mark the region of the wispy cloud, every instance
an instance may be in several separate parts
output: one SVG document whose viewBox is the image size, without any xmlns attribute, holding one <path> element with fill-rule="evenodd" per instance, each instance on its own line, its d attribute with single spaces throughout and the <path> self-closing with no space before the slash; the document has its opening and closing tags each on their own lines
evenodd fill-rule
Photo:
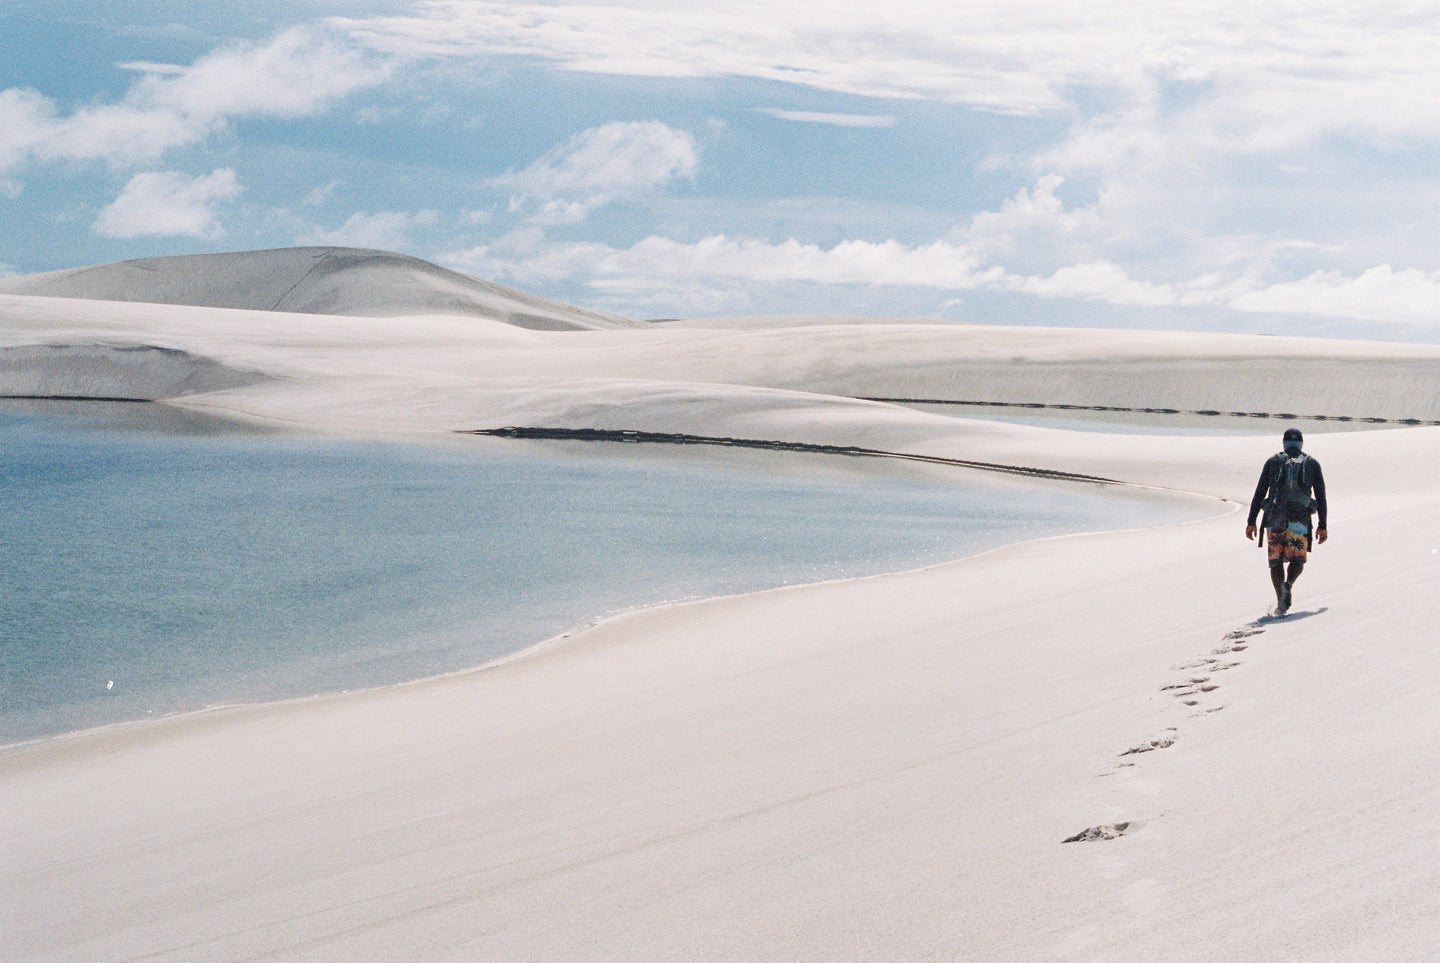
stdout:
<svg viewBox="0 0 1440 963">
<path fill-rule="evenodd" d="M 880 115 L 797 111 L 772 108 L 757 108 L 757 112 L 782 120 L 796 122 L 825 124 L 844 127 L 867 128 L 889 128 L 895 125 L 896 120 L 894 116 Z"/>
<path fill-rule="evenodd" d="M 753 77 L 869 96 L 940 96 L 1004 109 L 1043 110 L 1061 104 L 1047 77 L 1030 83 L 1009 65 L 1010 51 L 995 49 L 993 33 L 1007 34 L 1018 46 L 1022 34 L 1041 38 L 1034 58 L 1045 63 L 1054 46 L 1043 41 L 1043 22 L 1015 17 L 1013 4 L 966 4 L 959 9 L 929 2 L 893 2 L 882 9 L 856 0 L 834 0 L 818 18 L 814 5 L 802 0 L 739 0 L 721 5 L 691 5 L 642 0 L 552 4 L 447 1 L 427 3 L 412 15 L 334 21 L 358 40 L 388 53 L 419 57 L 510 55 L 544 59 L 571 70 L 650 77 Z M 980 35 L 979 43 L 964 43 L 969 35 Z"/>
<path fill-rule="evenodd" d="M 1030 113 L 1066 109 L 1077 89 L 1115 90 L 1119 102 L 1174 105 L 1168 91 L 1178 85 L 1205 93 L 1213 136 L 1245 149 L 1266 149 L 1331 132 L 1366 129 L 1386 136 L 1440 131 L 1440 103 L 1427 92 L 1440 46 L 1435 19 L 1402 2 L 1315 7 L 1268 0 L 1223 0 L 1207 5 L 1157 5 L 1137 0 L 1079 6 L 1067 0 L 973 0 L 964 4 L 939 4 L 926 0 L 894 0 L 879 7 L 865 0 L 833 0 L 820 18 L 809 0 L 738 0 L 722 5 L 685 5 L 652 0 L 596 0 L 586 3 L 492 2 L 484 0 L 439 0 L 404 16 L 334 21 L 359 41 L 389 53 L 431 57 L 510 55 L 540 58 L 571 70 L 659 77 L 746 76 L 875 97 L 927 97 L 1008 112 Z"/>
<path fill-rule="evenodd" d="M 346 46 L 338 39 L 310 27 L 294 27 L 262 45 L 243 43 L 220 48 L 185 67 L 138 63 L 126 65 L 143 73 L 120 102 L 83 107 L 63 116 L 54 101 L 33 90 L 13 88 L 0 92 L 0 173 L 27 161 L 104 161 L 121 166 L 154 161 L 175 148 L 193 144 L 243 117 L 299 117 L 323 110 L 340 97 L 380 82 L 390 69 L 377 58 Z"/>
<path fill-rule="evenodd" d="M 313 207 L 323 207 L 328 203 L 336 190 L 342 185 L 338 179 L 331 179 L 330 181 L 311 190 L 301 201 L 304 206 Z"/>
<path fill-rule="evenodd" d="M 297 243 L 306 245 L 345 246 L 389 250 L 403 250 L 410 246 L 412 230 L 418 227 L 431 227 L 439 222 L 439 212 L 432 210 L 416 212 L 356 212 L 344 224 L 333 230 L 315 229 L 297 238 Z"/>
<path fill-rule="evenodd" d="M 194 177 L 174 171 L 141 173 L 132 178 L 116 200 L 101 211 L 94 225 L 95 233 L 112 238 L 134 238 L 146 236 L 184 236 L 215 239 L 223 234 L 218 215 L 218 205 L 238 197 L 240 189 L 234 170 L 220 169 L 205 177 Z"/>
<path fill-rule="evenodd" d="M 115 65 L 118 69 L 147 74 L 177 76 L 184 74 L 186 68 L 180 65 L 160 63 L 147 61 L 133 61 L 119 63 Z"/>
<path fill-rule="evenodd" d="M 582 132 L 527 167 L 491 180 L 492 186 L 512 193 L 511 210 L 534 210 L 532 218 L 540 223 L 573 223 L 583 220 L 591 211 L 619 199 L 634 197 L 663 187 L 675 179 L 692 177 L 699 163 L 693 138 L 689 133 L 653 122 L 614 122 Z"/>
</svg>

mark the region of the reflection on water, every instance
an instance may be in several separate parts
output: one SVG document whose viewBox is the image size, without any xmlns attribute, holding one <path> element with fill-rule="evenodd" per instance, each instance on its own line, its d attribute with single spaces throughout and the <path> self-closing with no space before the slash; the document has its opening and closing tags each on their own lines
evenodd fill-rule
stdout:
<svg viewBox="0 0 1440 963">
<path fill-rule="evenodd" d="M 474 440 L 452 445 L 387 444 L 262 431 L 156 405 L 47 403 L 0 404 L 0 743 L 209 705 L 381 685 L 481 664 L 613 611 L 669 600 L 900 569 L 1058 532 L 1164 523 L 1195 515 L 1196 508 L 1098 489 L 956 473 L 953 485 L 906 476 L 874 477 L 846 470 L 806 473 L 807 456 L 778 456 L 786 470 L 761 477 L 692 452 L 685 459 L 538 455 L 522 444 Z"/>
</svg>

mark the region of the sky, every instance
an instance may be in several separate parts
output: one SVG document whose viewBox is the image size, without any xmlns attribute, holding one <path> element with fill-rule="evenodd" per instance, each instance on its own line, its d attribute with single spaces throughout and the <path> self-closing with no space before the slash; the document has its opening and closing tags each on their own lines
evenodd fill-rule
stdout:
<svg viewBox="0 0 1440 963">
<path fill-rule="evenodd" d="M 920 0 L 611 0 L 495 3 L 482 0 L 0 0 L 0 275 L 25 274 L 141 257 L 337 244 L 397 251 L 530 292 L 636 318 L 770 314 L 876 315 L 983 323 L 1228 331 L 1440 342 L 1440 3 L 1426 2 Z"/>
</svg>

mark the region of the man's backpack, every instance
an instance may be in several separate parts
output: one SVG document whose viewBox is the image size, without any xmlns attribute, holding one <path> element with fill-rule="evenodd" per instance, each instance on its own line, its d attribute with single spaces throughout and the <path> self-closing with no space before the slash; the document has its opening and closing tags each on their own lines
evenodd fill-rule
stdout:
<svg viewBox="0 0 1440 963">
<path fill-rule="evenodd" d="M 1265 508 L 1267 527 L 1278 530 L 1290 522 L 1302 521 L 1308 523 L 1316 508 L 1316 502 L 1311 495 L 1310 460 L 1305 453 L 1292 457 L 1282 453 L 1275 456 L 1275 467 Z"/>
</svg>

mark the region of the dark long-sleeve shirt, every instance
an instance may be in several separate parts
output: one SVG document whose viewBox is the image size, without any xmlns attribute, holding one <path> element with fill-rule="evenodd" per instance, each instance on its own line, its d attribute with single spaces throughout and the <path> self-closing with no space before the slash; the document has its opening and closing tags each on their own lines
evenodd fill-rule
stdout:
<svg viewBox="0 0 1440 963">
<path fill-rule="evenodd" d="M 1281 452 L 1269 458 L 1262 469 L 1251 503 L 1247 520 L 1247 526 L 1254 525 L 1265 500 L 1274 485 L 1280 484 L 1280 467 L 1287 457 L 1285 453 Z M 1325 483 L 1320 463 L 1317 459 L 1307 455 L 1308 465 L 1305 473 L 1311 494 L 1316 504 L 1317 528 L 1323 530 L 1327 528 L 1327 507 Z"/>
</svg>

